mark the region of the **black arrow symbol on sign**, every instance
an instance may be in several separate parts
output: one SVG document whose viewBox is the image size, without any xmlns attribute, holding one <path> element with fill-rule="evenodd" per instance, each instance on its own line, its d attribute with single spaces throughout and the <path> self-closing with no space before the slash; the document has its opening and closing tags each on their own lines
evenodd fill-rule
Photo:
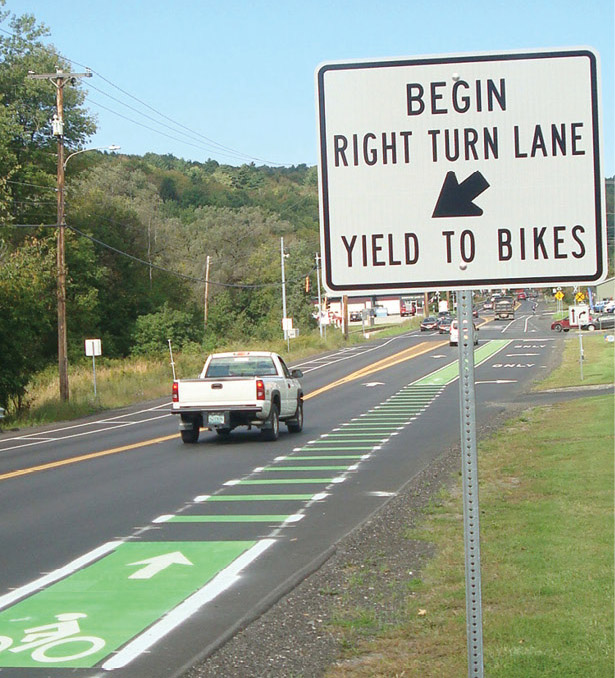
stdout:
<svg viewBox="0 0 615 678">
<path fill-rule="evenodd" d="M 475 198 L 488 188 L 489 184 L 479 171 L 475 172 L 459 184 L 454 171 L 449 171 L 446 175 L 432 218 L 449 217 L 481 216 L 484 211 L 472 202 Z"/>
</svg>

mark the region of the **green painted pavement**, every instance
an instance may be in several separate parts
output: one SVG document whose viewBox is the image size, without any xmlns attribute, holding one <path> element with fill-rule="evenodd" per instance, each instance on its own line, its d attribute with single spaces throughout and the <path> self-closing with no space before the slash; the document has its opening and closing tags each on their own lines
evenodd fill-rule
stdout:
<svg viewBox="0 0 615 678">
<path fill-rule="evenodd" d="M 317 484 L 330 483 L 335 479 L 331 478 L 309 478 L 301 479 L 288 478 L 284 479 L 262 479 L 252 480 L 248 479 L 239 481 L 237 485 L 245 485 L 290 484 Z"/>
<path fill-rule="evenodd" d="M 35 667 L 84 668 L 91 667 L 148 627 L 205 584 L 238 557 L 254 545 L 255 541 L 231 542 L 137 542 L 123 543 L 114 551 L 102 559 L 22 601 L 0 612 L 0 635 L 13 639 L 12 645 L 0 652 L 0 667 Z M 53 627 L 69 629 L 71 625 L 80 637 L 97 639 L 105 645 L 93 653 L 80 658 L 57 660 L 63 657 L 74 657 L 96 646 L 86 640 L 65 642 L 49 649 L 39 647 L 45 639 L 66 637 L 53 634 Z M 147 560 L 180 552 L 186 562 L 174 562 L 145 578 L 133 578 L 147 575 Z M 21 645 L 33 644 L 37 646 L 15 652 Z"/>
<path fill-rule="evenodd" d="M 365 455 L 319 455 L 305 456 L 293 456 L 292 459 L 295 460 L 323 460 L 360 459 Z M 370 447 L 365 449 L 371 450 L 374 448 Z M 331 448 L 336 450 L 340 448 Z"/>
<path fill-rule="evenodd" d="M 350 467 L 339 465 L 315 466 L 289 466 L 265 467 L 264 472 L 269 472 L 301 471 L 321 471 L 346 470 Z"/>
<path fill-rule="evenodd" d="M 245 501 L 307 501 L 312 500 L 315 495 L 313 494 L 247 494 L 243 495 L 217 495 L 208 497 L 207 502 L 222 502 Z"/>
<path fill-rule="evenodd" d="M 440 385 L 442 388 L 458 377 L 458 361 L 456 361 L 430 374 L 410 386 L 433 386 Z M 511 343 L 509 340 L 493 340 L 478 348 L 474 352 L 474 358 L 476 367 L 506 346 Z"/>
<path fill-rule="evenodd" d="M 368 446 L 319 446 L 317 451 L 341 451 L 345 450 L 354 451 L 369 451 L 373 449 L 373 445 Z M 301 451 L 308 451 L 309 448 L 307 448 Z M 291 458 L 296 458 L 295 456 Z"/>
<path fill-rule="evenodd" d="M 167 521 L 174 523 L 253 523 L 261 522 L 268 523 L 274 523 L 283 522 L 288 519 L 291 515 L 262 515 L 257 514 L 253 515 L 189 515 L 175 516 Z"/>
</svg>

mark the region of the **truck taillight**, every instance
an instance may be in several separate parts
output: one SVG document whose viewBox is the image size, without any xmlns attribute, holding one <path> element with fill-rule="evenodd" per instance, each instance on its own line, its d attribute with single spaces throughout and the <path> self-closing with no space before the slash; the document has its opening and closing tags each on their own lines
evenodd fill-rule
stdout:
<svg viewBox="0 0 615 678">
<path fill-rule="evenodd" d="M 178 390 L 179 392 L 178 382 L 174 380 L 172 388 L 172 401 L 174 402 L 178 402 L 179 400 L 179 395 Z"/>
<path fill-rule="evenodd" d="M 265 388 L 263 380 L 257 379 L 256 382 L 256 399 L 259 400 L 265 400 Z"/>
</svg>

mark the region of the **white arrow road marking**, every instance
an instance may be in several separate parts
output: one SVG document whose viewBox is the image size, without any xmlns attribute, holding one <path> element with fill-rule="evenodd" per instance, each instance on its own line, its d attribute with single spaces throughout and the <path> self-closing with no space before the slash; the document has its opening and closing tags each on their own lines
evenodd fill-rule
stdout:
<svg viewBox="0 0 615 678">
<path fill-rule="evenodd" d="M 189 565 L 194 565 L 180 551 L 170 553 L 161 555 L 128 564 L 126 566 L 141 565 L 147 566 L 130 575 L 129 579 L 150 579 L 160 572 L 174 564 Z"/>
<path fill-rule="evenodd" d="M 367 387 L 374 387 L 380 385 L 384 385 L 384 383 L 382 382 L 370 382 L 362 384 Z"/>
<path fill-rule="evenodd" d="M 431 356 L 433 359 L 443 358 L 447 357 L 447 356 L 443 354 L 440 354 Z"/>
</svg>

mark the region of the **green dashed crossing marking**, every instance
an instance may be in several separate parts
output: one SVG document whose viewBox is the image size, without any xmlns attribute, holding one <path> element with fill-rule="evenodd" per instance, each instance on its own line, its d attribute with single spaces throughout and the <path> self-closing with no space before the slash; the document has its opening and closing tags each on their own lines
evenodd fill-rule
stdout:
<svg viewBox="0 0 615 678">
<path fill-rule="evenodd" d="M 254 545 L 256 541 L 193 541 L 189 542 L 124 542 L 107 556 L 0 612 L 0 667 L 90 668 L 146 629 L 196 591 L 203 588 L 212 578 Z M 372 451 L 410 423 L 431 404 L 440 392 L 459 375 L 456 361 L 407 386 L 363 416 L 296 450 L 303 454 L 296 456 L 288 455 L 284 461 L 360 459 L 365 455 L 339 454 L 310 456 L 308 452 Z M 183 515 L 170 517 L 168 523 L 283 523 L 295 514 Z M 311 501 L 318 496 L 313 493 L 283 494 L 221 494 L 207 497 L 202 502 Z M 248 478 L 230 482 L 228 486 L 289 485 L 305 484 L 327 485 L 343 478 L 287 478 Z M 349 466 L 284 466 L 266 467 L 263 472 L 347 471 Z M 477 366 L 509 344 L 507 340 L 489 342 L 475 350 L 475 362 Z M 66 624 L 73 625 L 79 638 L 66 643 L 67 635 L 56 635 Z M 61 638 L 62 643 L 48 644 L 49 637 Z"/>
<path fill-rule="evenodd" d="M 348 466 L 334 465 L 329 465 L 325 466 L 289 466 L 267 467 L 263 470 L 266 472 L 275 472 L 298 471 L 322 471 L 345 470 L 349 467 Z"/>
<path fill-rule="evenodd" d="M 167 522 L 180 523 L 255 523 L 259 522 L 272 523 L 285 522 L 291 515 L 263 515 L 255 514 L 253 515 L 202 515 L 180 516 L 175 516 Z"/>
<path fill-rule="evenodd" d="M 249 495 L 217 495 L 208 497 L 207 502 L 222 502 L 245 501 L 309 501 L 313 499 L 315 495 L 311 494 L 253 494 Z"/>
<path fill-rule="evenodd" d="M 335 479 L 331 478 L 309 478 L 303 479 L 287 478 L 285 479 L 260 479 L 252 480 L 248 479 L 239 481 L 238 485 L 263 485 L 272 484 L 270 485 L 279 484 L 329 484 Z"/>
</svg>

